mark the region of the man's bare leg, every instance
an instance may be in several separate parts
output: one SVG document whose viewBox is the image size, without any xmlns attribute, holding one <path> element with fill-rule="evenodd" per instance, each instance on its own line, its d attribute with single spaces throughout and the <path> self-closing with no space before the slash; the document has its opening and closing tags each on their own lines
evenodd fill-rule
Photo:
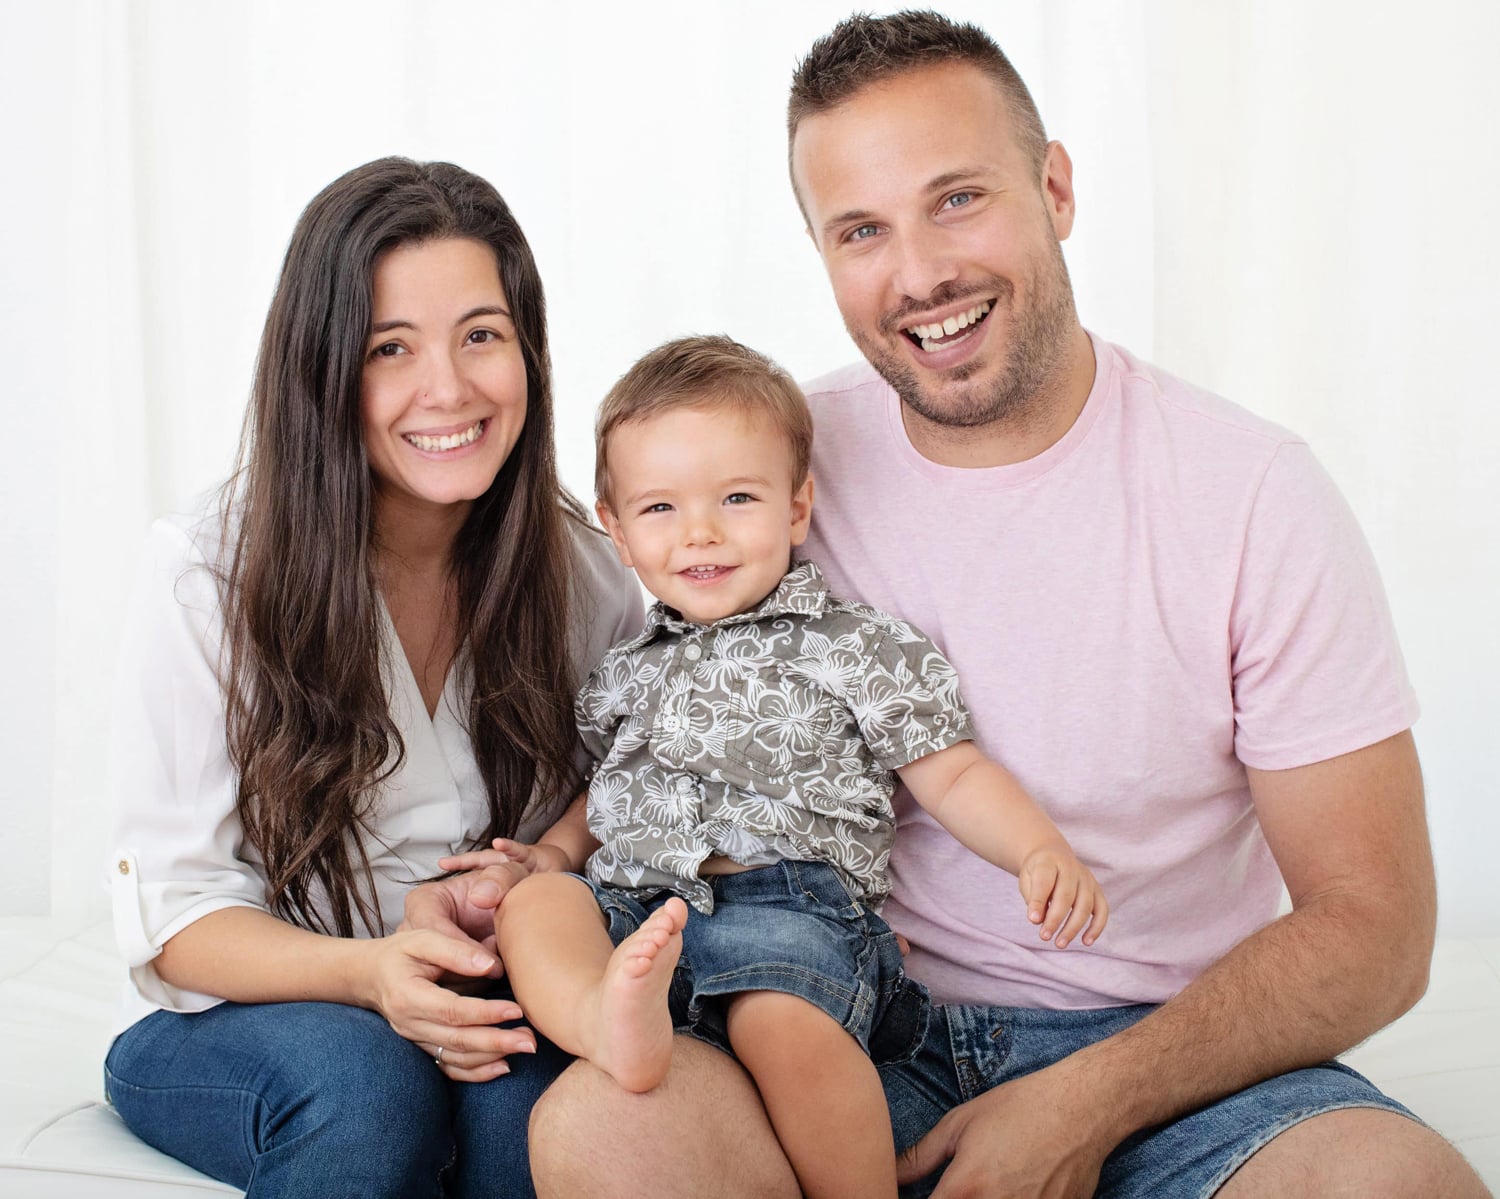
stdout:
<svg viewBox="0 0 1500 1199">
<path fill-rule="evenodd" d="M 647 1094 L 629 1094 L 589 1062 L 576 1062 L 546 1091 L 531 1114 L 530 1151 L 534 1183 L 541 1199 L 800 1199 L 796 1180 L 775 1136 L 751 1078 L 731 1057 L 700 1041 L 680 1035 L 674 1039 L 671 1067 L 664 1082 Z"/>
<path fill-rule="evenodd" d="M 759 990 L 734 997 L 728 1012 L 728 1034 L 736 1054 L 754 1078 L 775 1131 L 807 1199 L 837 1199 L 844 1196 L 897 1199 L 895 1150 L 888 1108 L 878 1073 L 860 1044 L 829 1015 L 810 1002 L 793 995 Z"/>
<path fill-rule="evenodd" d="M 673 1035 L 667 996 L 673 971 L 680 954 L 687 913 L 683 900 L 672 897 L 616 948 L 611 942 L 592 890 L 578 879 L 563 874 L 537 873 L 521 881 L 505 897 L 496 914 L 497 947 L 518 1001 L 532 1025 L 564 1050 L 595 1063 L 629 1091 L 648 1091 L 665 1077 L 670 1064 Z"/>
<path fill-rule="evenodd" d="M 1310 1118 L 1281 1133 L 1251 1157 L 1218 1191 L 1216 1199 L 1433 1199 L 1490 1199 L 1491 1194 L 1462 1156 L 1437 1133 L 1396 1113 L 1370 1108 L 1348 1108 Z"/>
</svg>

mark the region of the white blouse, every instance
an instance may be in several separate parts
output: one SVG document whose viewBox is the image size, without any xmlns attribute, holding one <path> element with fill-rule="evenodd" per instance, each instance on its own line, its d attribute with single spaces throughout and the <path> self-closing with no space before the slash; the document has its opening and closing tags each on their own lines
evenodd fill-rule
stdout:
<svg viewBox="0 0 1500 1199">
<path fill-rule="evenodd" d="M 129 608 L 116 686 L 110 755 L 116 849 L 110 861 L 115 937 L 131 973 L 117 1032 L 156 1010 L 199 1011 L 222 1000 L 169 985 L 151 964 L 166 942 L 184 927 L 215 911 L 236 905 L 267 909 L 266 878 L 258 857 L 245 841 L 235 808 L 236 775 L 228 755 L 220 654 L 224 630 L 216 583 L 209 565 L 219 558 L 219 516 L 214 512 L 162 518 L 150 531 Z M 485 828 L 488 810 L 485 788 L 463 720 L 466 704 L 457 669 L 451 670 L 435 715 L 430 718 L 388 614 L 382 604 L 383 672 L 392 715 L 407 751 L 401 770 L 383 784 L 373 834 L 363 836 L 385 932 L 400 924 L 406 892 L 414 882 L 438 874 L 437 858 L 466 849 Z M 642 621 L 640 593 L 606 537 L 568 522 L 578 560 L 570 621 L 577 684 L 610 645 L 639 631 Z M 549 815 L 534 803 L 518 834 L 530 840 L 541 832 Z"/>
</svg>

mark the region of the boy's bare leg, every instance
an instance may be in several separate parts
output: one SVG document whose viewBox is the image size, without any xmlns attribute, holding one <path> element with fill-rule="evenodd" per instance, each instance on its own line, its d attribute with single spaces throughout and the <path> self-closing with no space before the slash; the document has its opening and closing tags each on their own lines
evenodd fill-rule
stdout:
<svg viewBox="0 0 1500 1199">
<path fill-rule="evenodd" d="M 877 1071 L 858 1042 L 830 1016 L 808 1001 L 780 992 L 758 991 L 736 996 L 730 1004 L 727 1021 L 730 1044 L 755 1081 L 773 1127 L 807 1199 L 831 1199 L 855 1195 L 897 1199 L 895 1149 L 887 1104 Z"/>
<path fill-rule="evenodd" d="M 687 917 L 686 905 L 674 896 L 616 948 L 610 941 L 603 916 L 588 885 L 567 875 L 546 873 L 529 876 L 508 892 L 496 914 L 497 949 L 527 1020 L 561 1048 L 596 1064 L 630 1092 L 648 1091 L 664 1079 L 670 1063 L 673 1032 L 667 993 L 682 944 L 681 933 Z"/>
<path fill-rule="evenodd" d="M 589 1062 L 577 1061 L 545 1092 L 533 1110 L 530 1125 L 530 1150 L 533 1178 L 540 1199 L 801 1199 L 795 1177 L 769 1124 L 753 1081 L 735 1059 L 703 1042 L 681 1034 L 674 1038 L 672 1064 L 665 1082 L 647 1094 L 629 1094 Z"/>
</svg>

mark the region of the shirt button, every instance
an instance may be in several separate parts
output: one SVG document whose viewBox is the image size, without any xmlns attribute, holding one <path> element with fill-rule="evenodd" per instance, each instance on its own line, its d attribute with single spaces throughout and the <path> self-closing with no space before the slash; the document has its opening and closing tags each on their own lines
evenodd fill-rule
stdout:
<svg viewBox="0 0 1500 1199">
<path fill-rule="evenodd" d="M 702 657 L 702 647 L 696 643 L 688 643 L 683 650 L 683 655 L 689 662 L 696 662 Z"/>
</svg>

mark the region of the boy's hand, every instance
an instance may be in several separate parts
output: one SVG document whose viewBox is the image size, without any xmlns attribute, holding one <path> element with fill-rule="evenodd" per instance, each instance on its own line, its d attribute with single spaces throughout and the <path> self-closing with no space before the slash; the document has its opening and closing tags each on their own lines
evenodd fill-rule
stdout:
<svg viewBox="0 0 1500 1199">
<path fill-rule="evenodd" d="M 448 871 L 476 870 L 491 866 L 511 864 L 519 867 L 527 874 L 543 871 L 567 870 L 567 865 L 560 862 L 561 852 L 549 846 L 536 846 L 504 838 L 494 838 L 491 849 L 472 851 L 440 858 L 438 864 L 441 869 Z"/>
<path fill-rule="evenodd" d="M 1081 932 L 1083 946 L 1092 946 L 1104 930 L 1109 914 L 1108 904 L 1091 872 L 1064 845 L 1036 849 L 1023 860 L 1018 876 L 1019 888 L 1028 906 L 1028 917 L 1032 923 L 1041 925 L 1040 935 L 1043 940 L 1051 940 L 1056 948 L 1063 949 Z"/>
</svg>

